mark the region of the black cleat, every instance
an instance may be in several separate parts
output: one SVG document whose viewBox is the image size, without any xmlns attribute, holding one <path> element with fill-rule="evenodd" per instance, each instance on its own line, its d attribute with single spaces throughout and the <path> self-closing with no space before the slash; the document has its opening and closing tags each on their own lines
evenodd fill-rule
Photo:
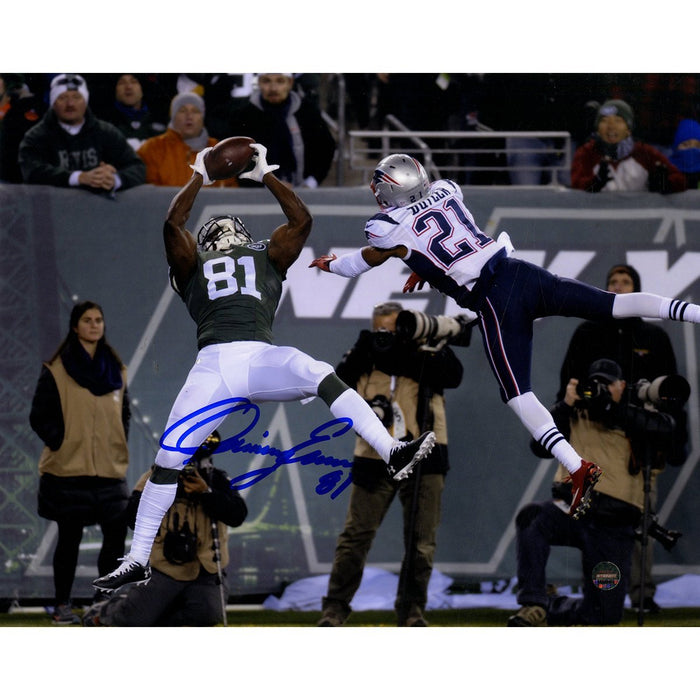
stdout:
<svg viewBox="0 0 700 700">
<path fill-rule="evenodd" d="M 99 590 L 104 591 L 113 591 L 127 584 L 133 583 L 140 584 L 146 583 L 150 578 L 151 574 L 149 565 L 144 566 L 128 556 L 128 555 L 121 560 L 123 563 L 114 571 L 93 581 L 93 586 Z"/>
<path fill-rule="evenodd" d="M 433 449 L 435 442 L 435 433 L 431 431 L 427 431 L 418 438 L 412 441 L 400 443 L 398 446 L 392 449 L 387 469 L 389 476 L 395 480 L 398 481 L 408 478 L 416 464 L 427 456 Z"/>
</svg>

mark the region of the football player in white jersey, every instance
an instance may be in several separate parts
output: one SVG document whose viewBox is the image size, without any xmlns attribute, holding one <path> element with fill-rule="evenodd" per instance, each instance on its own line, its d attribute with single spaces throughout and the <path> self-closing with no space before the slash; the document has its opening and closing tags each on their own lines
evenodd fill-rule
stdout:
<svg viewBox="0 0 700 700">
<path fill-rule="evenodd" d="M 267 240 L 254 242 L 238 217 L 215 217 L 201 228 L 196 240 L 185 227 L 200 187 L 211 183 L 203 160 L 209 148 L 198 153 L 190 181 L 177 192 L 169 207 L 162 232 L 172 283 L 197 325 L 198 356 L 171 409 L 152 472 L 141 496 L 130 552 L 116 570 L 93 581 L 95 588 L 109 592 L 129 583 L 144 583 L 150 576 L 148 562 L 152 546 L 164 515 L 174 501 L 180 473 L 211 432 L 233 411 L 247 412 L 254 402 L 293 401 L 319 396 L 327 405 L 335 418 L 349 423 L 385 460 L 389 474 L 396 480 L 407 478 L 416 464 L 430 453 L 435 443 L 435 432 L 427 431 L 412 441 L 399 441 L 390 434 L 367 402 L 338 378 L 330 364 L 318 361 L 296 348 L 272 344 L 272 326 L 287 271 L 300 254 L 312 228 L 312 218 L 303 200 L 272 173 L 279 166 L 266 164 L 266 148 L 260 144 L 252 145 L 257 154 L 254 168 L 239 176 L 263 183 L 279 203 L 287 221 L 276 228 Z M 299 460 L 289 450 L 280 455 L 281 465 Z"/>
<path fill-rule="evenodd" d="M 515 413 L 533 437 L 566 467 L 571 479 L 573 498 L 569 512 L 576 520 L 590 505 L 590 492 L 602 473 L 600 467 L 582 458 L 558 430 L 549 412 L 531 390 L 531 371 L 533 324 L 537 318 L 556 315 L 598 320 L 607 318 L 644 317 L 700 323 L 700 306 L 683 301 L 640 292 L 617 295 L 571 279 L 558 277 L 542 268 L 513 256 L 514 249 L 507 234 L 503 233 L 495 240 L 481 231 L 465 204 L 460 187 L 450 180 L 430 181 L 422 164 L 407 154 L 392 154 L 379 161 L 369 185 L 381 210 L 364 225 L 368 246 L 343 256 L 323 255 L 309 265 L 346 277 L 354 277 L 380 265 L 390 258 L 400 258 L 413 272 L 403 290 L 409 292 L 426 282 L 476 314 L 489 363 L 499 383 L 502 399 Z"/>
</svg>

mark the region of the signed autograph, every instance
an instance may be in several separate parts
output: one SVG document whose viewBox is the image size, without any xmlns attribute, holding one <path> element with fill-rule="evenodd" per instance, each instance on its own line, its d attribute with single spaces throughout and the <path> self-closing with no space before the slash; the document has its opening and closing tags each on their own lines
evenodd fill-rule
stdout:
<svg viewBox="0 0 700 700">
<path fill-rule="evenodd" d="M 225 452 L 257 454 L 275 458 L 272 464 L 232 478 L 230 484 L 240 490 L 248 488 L 272 474 L 282 466 L 292 464 L 315 465 L 336 468 L 320 477 L 315 490 L 318 495 L 329 494 L 331 499 L 337 498 L 351 483 L 351 462 L 325 454 L 316 446 L 343 435 L 352 428 L 352 420 L 348 418 L 337 418 L 322 424 L 310 432 L 309 438 L 298 444 L 285 450 L 281 450 L 272 446 L 247 441 L 244 436 L 248 435 L 258 422 L 260 415 L 260 408 L 247 398 L 235 397 L 210 404 L 182 418 L 167 429 L 160 440 L 160 448 L 192 456 L 199 447 L 188 447 L 182 444 L 190 434 L 202 426 L 234 413 L 249 420 L 248 425 L 231 437 L 222 439 L 214 452 L 218 454 Z M 269 437 L 268 431 L 263 431 L 263 438 Z"/>
</svg>

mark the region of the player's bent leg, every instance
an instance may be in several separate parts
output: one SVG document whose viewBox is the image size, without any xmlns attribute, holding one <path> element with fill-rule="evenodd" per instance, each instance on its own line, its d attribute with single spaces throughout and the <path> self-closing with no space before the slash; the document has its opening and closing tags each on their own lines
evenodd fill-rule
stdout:
<svg viewBox="0 0 700 700">
<path fill-rule="evenodd" d="M 292 401 L 317 396 L 319 386 L 325 377 L 334 372 L 330 364 L 317 360 L 294 347 L 266 345 L 260 347 L 251 358 L 247 380 L 249 398 L 253 401 L 263 402 L 274 401 Z"/>
</svg>

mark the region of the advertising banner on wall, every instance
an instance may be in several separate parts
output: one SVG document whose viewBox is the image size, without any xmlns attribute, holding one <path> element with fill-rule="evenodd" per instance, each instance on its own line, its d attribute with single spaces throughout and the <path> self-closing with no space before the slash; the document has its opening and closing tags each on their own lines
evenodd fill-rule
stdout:
<svg viewBox="0 0 700 700">
<path fill-rule="evenodd" d="M 3 356 L 0 361 L 4 419 L 0 425 L 0 599 L 51 598 L 56 527 L 36 514 L 37 462 L 43 445 L 28 425 L 29 408 L 42 363 L 52 355 L 66 331 L 69 311 L 76 300 L 94 299 L 104 307 L 108 338 L 126 362 L 133 413 L 130 446 L 129 487 L 150 467 L 171 405 L 196 356 L 195 328 L 182 302 L 170 287 L 162 241 L 162 224 L 174 189 L 145 186 L 119 194 L 115 201 L 80 192 L 41 187 L 0 186 L 0 222 Z M 322 431 L 332 416 L 319 399 L 304 403 L 260 404 L 254 418 L 230 415 L 219 430 L 224 440 L 245 431 L 245 439 L 214 456 L 215 465 L 225 470 L 248 503 L 249 515 L 241 527 L 230 529 L 228 578 L 232 597 L 274 592 L 298 578 L 330 572 L 336 539 L 344 524 L 355 434 L 349 429 L 330 438 Z M 563 189 L 464 188 L 465 201 L 482 230 L 494 237 L 507 230 L 519 256 L 558 274 L 603 287 L 609 267 L 624 262 L 637 268 L 644 291 L 698 302 L 700 298 L 700 199 L 695 191 L 666 196 L 643 193 L 590 194 Z M 450 461 L 434 566 L 449 577 L 466 582 L 512 578 L 515 574 L 514 516 L 526 502 L 548 499 L 556 463 L 538 459 L 529 448 L 529 434 L 501 400 L 476 328 L 470 346 L 454 348 L 465 369 L 461 386 L 446 391 Z M 373 305 L 385 300 L 401 301 L 403 307 L 433 315 L 462 314 L 454 301 L 427 287 L 408 296 L 401 291 L 410 271 L 397 259 L 354 280 L 323 273 L 308 264 L 321 254 L 346 252 L 365 245 L 363 225 L 377 211 L 368 188 L 301 190 L 314 218 L 314 228 L 302 255 L 289 271 L 274 328 L 276 344 L 294 346 L 334 366 L 369 324 Z M 658 478 L 658 521 L 684 534 L 671 552 L 655 547 L 654 575 L 667 578 L 700 571 L 700 527 L 696 515 L 700 484 L 700 429 L 697 325 L 659 321 L 671 338 L 680 372 L 692 387 L 687 409 L 690 436 L 689 455 L 683 466 L 666 468 Z M 188 223 L 193 232 L 212 215 L 228 213 L 241 217 L 256 240 L 266 239 L 284 218 L 273 197 L 264 190 L 202 191 Z M 545 406 L 554 403 L 563 356 L 580 319 L 550 317 L 535 322 L 533 390 Z M 368 564 L 398 572 L 404 548 L 399 506 L 392 507 L 371 550 Z M 75 597 L 90 596 L 101 538 L 99 527 L 85 528 L 74 592 Z M 578 558 L 555 551 L 549 566 L 553 580 L 572 583 L 580 576 Z M 308 457 L 311 442 L 319 454 Z"/>
</svg>

